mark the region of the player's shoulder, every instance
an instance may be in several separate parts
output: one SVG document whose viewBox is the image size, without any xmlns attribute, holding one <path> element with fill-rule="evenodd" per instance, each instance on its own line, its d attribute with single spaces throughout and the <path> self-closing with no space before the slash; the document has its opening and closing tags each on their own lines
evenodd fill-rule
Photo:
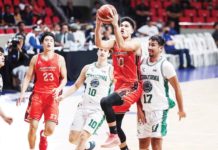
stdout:
<svg viewBox="0 0 218 150">
<path fill-rule="evenodd" d="M 168 61 L 166 57 L 163 56 L 162 59 L 162 64 L 168 66 L 168 65 L 172 65 L 172 63 Z"/>
<path fill-rule="evenodd" d="M 165 58 L 163 58 L 162 63 L 163 70 L 164 69 L 169 68 L 173 69 L 174 67 L 172 63 L 170 62 Z"/>
<path fill-rule="evenodd" d="M 34 55 L 31 59 L 31 62 L 36 62 L 39 56 L 39 54 Z"/>
<path fill-rule="evenodd" d="M 61 55 L 57 53 L 55 53 L 56 56 L 61 59 L 63 59 L 65 58 Z"/>
<path fill-rule="evenodd" d="M 86 71 L 90 68 L 95 66 L 95 63 L 89 63 L 91 64 L 86 64 L 83 68 L 83 70 L 87 70 Z"/>
</svg>

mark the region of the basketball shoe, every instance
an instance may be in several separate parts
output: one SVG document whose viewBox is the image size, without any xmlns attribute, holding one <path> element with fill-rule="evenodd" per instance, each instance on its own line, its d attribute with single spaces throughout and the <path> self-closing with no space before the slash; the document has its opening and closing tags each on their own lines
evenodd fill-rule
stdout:
<svg viewBox="0 0 218 150">
<path fill-rule="evenodd" d="M 95 141 L 90 141 L 87 143 L 88 147 L 87 145 L 85 150 L 93 150 L 94 149 L 96 145 Z"/>
<path fill-rule="evenodd" d="M 109 134 L 108 138 L 105 142 L 105 143 L 101 145 L 101 147 L 106 148 L 111 148 L 117 146 L 119 146 L 121 144 L 120 140 L 118 136 L 118 134 Z"/>
<path fill-rule="evenodd" d="M 44 137 L 42 134 L 44 130 L 41 130 L 40 133 L 40 137 L 39 150 L 47 150 L 47 144 L 48 146 L 47 141 L 47 137 Z"/>
</svg>

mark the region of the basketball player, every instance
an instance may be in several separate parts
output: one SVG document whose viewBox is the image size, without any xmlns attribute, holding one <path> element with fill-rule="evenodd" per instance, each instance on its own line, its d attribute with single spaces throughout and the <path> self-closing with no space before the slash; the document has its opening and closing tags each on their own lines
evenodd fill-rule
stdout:
<svg viewBox="0 0 218 150">
<path fill-rule="evenodd" d="M 4 121 L 10 125 L 13 121 L 13 119 L 12 118 L 7 116 L 3 111 L 1 107 L 0 108 L 0 116 Z M 2 68 L 5 64 L 4 50 L 1 46 L 0 48 L 0 68 Z M 1 74 L 0 75 L 0 97 L 2 92 L 3 86 L 3 80 Z"/>
<path fill-rule="evenodd" d="M 166 126 L 167 128 L 167 114 L 169 109 L 175 105 L 174 101 L 169 97 L 169 89 L 168 82 L 171 84 L 175 91 L 175 94 L 178 106 L 178 110 L 179 120 L 187 115 L 186 114 L 183 107 L 183 103 L 182 94 L 175 70 L 170 62 L 167 61 L 162 55 L 163 48 L 165 43 L 164 39 L 160 36 L 157 35 L 150 37 L 148 47 L 149 57 L 143 58 L 140 64 L 140 73 L 141 71 L 140 79 L 142 83 L 143 91 L 141 98 L 141 104 L 138 108 L 138 134 L 140 150 L 149 150 L 149 146 L 151 142 L 152 150 L 162 150 L 162 137 L 166 135 L 167 131 Z"/>
<path fill-rule="evenodd" d="M 118 23 L 118 13 L 111 18 L 112 20 L 111 24 L 112 24 L 114 29 L 115 39 L 111 39 L 104 42 L 101 38 L 101 32 L 102 32 L 101 28 L 102 22 L 96 17 L 95 42 L 97 47 L 104 49 L 112 49 L 112 56 L 114 69 L 115 87 L 115 92 L 108 96 L 103 98 L 101 101 L 101 106 L 105 114 L 108 125 L 110 130 L 110 134 L 107 140 L 102 146 L 106 148 L 113 147 L 119 145 L 121 150 L 128 150 L 128 147 L 126 143 L 126 137 L 124 132 L 121 127 L 123 118 L 125 114 L 129 109 L 132 104 L 139 100 L 141 93 L 141 88 L 139 83 L 138 85 L 137 67 L 136 60 L 137 62 L 136 56 L 141 54 L 141 47 L 140 42 L 136 40 L 131 38 L 132 35 L 136 27 L 135 22 L 131 18 L 127 17 L 122 18 L 120 22 L 121 22 L 119 27 Z"/>
<path fill-rule="evenodd" d="M 17 105 L 20 105 L 24 97 L 25 92 L 33 76 L 35 76 L 35 83 L 32 95 L 30 96 L 30 100 L 28 106 L 25 116 L 25 121 L 29 122 L 30 124 L 28 136 L 30 150 L 35 150 L 36 133 L 38 126 L 39 121 L 44 113 L 45 128 L 40 133 L 40 139 L 39 150 L 47 150 L 47 136 L 52 135 L 56 125 L 58 122 L 58 112 L 59 114 L 58 107 L 59 103 L 53 99 L 58 96 L 67 82 L 67 74 L 65 61 L 63 57 L 55 53 L 54 52 L 54 36 L 51 32 L 46 32 L 41 36 L 41 41 L 43 48 L 43 52 L 36 55 L 32 57 L 27 73 L 23 82 L 20 97 L 18 101 L 17 100 Z"/>
<path fill-rule="evenodd" d="M 69 90 L 58 98 L 59 101 L 69 96 L 81 87 L 85 82 L 85 90 L 83 96 L 83 102 L 79 103 L 78 108 L 74 120 L 72 124 L 70 133 L 69 137 L 69 141 L 74 144 L 78 144 L 76 150 L 85 150 L 85 145 L 89 137 L 96 132 L 99 127 L 105 119 L 104 114 L 101 108 L 100 103 L 101 98 L 108 95 L 110 92 L 113 79 L 113 69 L 112 65 L 108 64 L 107 59 L 110 55 L 109 51 L 100 49 L 97 51 L 98 58 L 97 62 L 84 66 L 79 76 L 74 85 L 71 86 Z"/>
</svg>

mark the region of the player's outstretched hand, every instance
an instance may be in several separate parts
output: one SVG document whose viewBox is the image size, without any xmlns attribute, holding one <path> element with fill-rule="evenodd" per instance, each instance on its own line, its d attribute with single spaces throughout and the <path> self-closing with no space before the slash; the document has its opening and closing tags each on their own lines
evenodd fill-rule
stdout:
<svg viewBox="0 0 218 150">
<path fill-rule="evenodd" d="M 144 124 L 146 123 L 146 120 L 144 112 L 140 109 L 138 109 L 137 114 L 137 118 L 139 123 Z"/>
<path fill-rule="evenodd" d="M 181 119 L 186 117 L 186 113 L 184 111 L 180 111 L 178 112 L 179 118 L 180 121 Z"/>
<path fill-rule="evenodd" d="M 21 94 L 19 98 L 16 102 L 16 106 L 22 105 L 21 104 L 22 101 L 23 103 L 25 99 L 23 94 Z"/>
<path fill-rule="evenodd" d="M 111 24 L 114 25 L 118 25 L 119 17 L 119 16 L 120 15 L 116 14 L 112 16 L 114 17 L 113 18 Z"/>
<path fill-rule="evenodd" d="M 3 117 L 4 121 L 10 125 L 12 124 L 13 120 L 13 118 L 9 117 L 4 117 L 4 119 Z"/>
<path fill-rule="evenodd" d="M 52 91 L 53 98 L 56 99 L 59 95 L 61 91 L 59 88 L 54 88 Z"/>
<path fill-rule="evenodd" d="M 54 99 L 58 102 L 62 101 L 64 99 L 62 95 L 59 96 Z"/>
</svg>

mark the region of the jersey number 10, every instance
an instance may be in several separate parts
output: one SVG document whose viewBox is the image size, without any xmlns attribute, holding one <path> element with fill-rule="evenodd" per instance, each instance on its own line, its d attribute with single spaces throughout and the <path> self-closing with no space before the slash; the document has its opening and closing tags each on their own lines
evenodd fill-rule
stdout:
<svg viewBox="0 0 218 150">
<path fill-rule="evenodd" d="M 89 88 L 89 90 L 88 94 L 92 96 L 95 96 L 97 91 L 96 90 L 96 89 Z"/>
</svg>

